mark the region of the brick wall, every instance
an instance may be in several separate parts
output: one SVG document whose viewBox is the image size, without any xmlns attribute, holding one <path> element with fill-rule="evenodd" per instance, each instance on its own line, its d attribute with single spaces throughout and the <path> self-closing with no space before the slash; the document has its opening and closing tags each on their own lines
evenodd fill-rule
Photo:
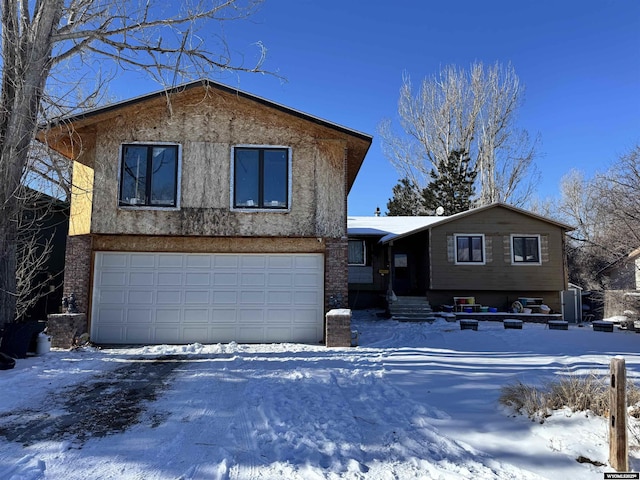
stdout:
<svg viewBox="0 0 640 480">
<path fill-rule="evenodd" d="M 346 308 L 348 303 L 348 238 L 332 239 L 325 239 L 326 244 L 325 257 L 325 311 L 337 308 Z"/>
<path fill-rule="evenodd" d="M 68 236 L 66 247 L 65 262 L 64 285 L 64 296 L 69 296 L 72 292 L 75 294 L 78 310 L 80 312 L 87 313 L 89 302 L 89 295 L 91 264 L 91 235 L 80 235 L 76 236 Z"/>
</svg>

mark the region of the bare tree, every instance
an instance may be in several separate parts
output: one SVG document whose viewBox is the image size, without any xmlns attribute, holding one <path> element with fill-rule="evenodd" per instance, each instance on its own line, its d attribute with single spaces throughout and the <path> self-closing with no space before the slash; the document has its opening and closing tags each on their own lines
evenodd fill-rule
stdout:
<svg viewBox="0 0 640 480">
<path fill-rule="evenodd" d="M 486 69 L 482 63 L 474 63 L 468 71 L 452 66 L 445 67 L 438 75 L 423 79 L 417 94 L 413 89 L 409 76 L 404 75 L 398 105 L 398 115 L 402 133 L 395 133 L 391 120 L 383 120 L 378 129 L 383 141 L 384 152 L 401 176 L 422 187 L 426 185 L 431 170 L 438 174 L 439 165 L 445 164 L 455 151 L 469 156 L 478 174 L 478 196 L 475 203 L 481 205 L 499 201 L 521 206 L 526 202 L 538 177 L 534 162 L 538 140 L 531 141 L 526 131 L 518 130 L 515 124 L 517 111 L 522 101 L 522 88 L 513 67 L 496 64 Z"/>
<path fill-rule="evenodd" d="M 561 196 L 556 215 L 576 228 L 568 238 L 568 256 L 571 280 L 585 287 L 594 289 L 606 286 L 608 279 L 601 275 L 604 268 L 621 259 L 640 246 L 640 146 L 636 146 L 611 165 L 607 171 L 597 174 L 591 179 L 585 179 L 581 172 L 573 171 L 563 177 L 561 184 Z"/>
<path fill-rule="evenodd" d="M 149 0 L 2 0 L 1 23 L 0 162 L 0 301 L 0 324 L 14 320 L 16 311 L 16 261 L 20 200 L 18 192 L 29 161 L 29 148 L 43 114 L 67 113 L 68 108 L 82 107 L 85 103 L 75 100 L 72 94 L 82 81 L 99 74 L 94 66 L 105 60 L 110 61 L 114 71 L 128 69 L 145 72 L 164 84 L 173 85 L 186 79 L 225 70 L 230 71 L 262 72 L 265 50 L 259 43 L 257 60 L 249 66 L 235 60 L 218 27 L 224 22 L 245 18 L 254 12 L 262 0 L 186 0 L 171 3 Z M 86 96 L 88 103 L 98 96 L 102 80 L 93 81 L 94 91 Z M 57 89 L 54 99 L 52 86 Z"/>
</svg>

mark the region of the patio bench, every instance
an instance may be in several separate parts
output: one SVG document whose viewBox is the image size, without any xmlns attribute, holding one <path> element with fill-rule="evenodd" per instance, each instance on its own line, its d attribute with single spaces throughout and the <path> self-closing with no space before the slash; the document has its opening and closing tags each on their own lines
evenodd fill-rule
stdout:
<svg viewBox="0 0 640 480">
<path fill-rule="evenodd" d="M 568 330 L 568 323 L 567 321 L 555 320 L 551 320 L 547 322 L 548 328 L 551 330 Z"/>
<path fill-rule="evenodd" d="M 470 329 L 476 331 L 478 330 L 478 320 L 470 319 L 461 319 L 460 322 L 460 326 L 461 330 L 465 330 Z"/>
<path fill-rule="evenodd" d="M 523 321 L 522 320 L 514 319 L 505 319 L 503 320 L 504 328 L 507 329 L 522 329 L 523 325 Z"/>
<path fill-rule="evenodd" d="M 612 332 L 613 332 L 613 329 L 614 325 L 612 322 L 600 321 L 593 321 L 592 323 L 593 331 Z"/>
</svg>

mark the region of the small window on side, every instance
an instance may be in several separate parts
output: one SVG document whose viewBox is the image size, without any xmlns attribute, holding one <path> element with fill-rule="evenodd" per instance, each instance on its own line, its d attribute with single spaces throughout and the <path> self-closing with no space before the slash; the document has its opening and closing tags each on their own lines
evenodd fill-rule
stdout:
<svg viewBox="0 0 640 480">
<path fill-rule="evenodd" d="M 364 240 L 348 240 L 348 264 L 356 266 L 366 266 L 366 248 Z"/>
<path fill-rule="evenodd" d="M 527 236 L 523 235 L 512 235 L 512 263 L 517 264 L 540 264 L 540 239 L 538 235 L 531 235 Z"/>
<path fill-rule="evenodd" d="M 456 264 L 485 264 L 484 241 L 484 235 L 472 234 L 455 234 L 456 246 Z"/>
</svg>

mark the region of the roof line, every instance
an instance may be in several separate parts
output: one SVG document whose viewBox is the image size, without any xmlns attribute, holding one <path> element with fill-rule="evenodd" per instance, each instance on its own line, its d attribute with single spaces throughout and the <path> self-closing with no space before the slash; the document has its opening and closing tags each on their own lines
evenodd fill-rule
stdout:
<svg viewBox="0 0 640 480">
<path fill-rule="evenodd" d="M 87 110 L 81 113 L 62 117 L 48 124 L 41 127 L 41 129 L 53 127 L 63 123 L 71 123 L 90 118 L 91 117 L 147 101 L 164 95 L 173 94 L 199 87 L 211 87 L 261 104 L 315 123 L 362 139 L 371 142 L 373 138 L 373 136 L 326 120 L 284 105 L 221 83 L 206 78 L 186 83 L 167 89 L 165 89 L 131 98 L 123 101 L 113 103 L 105 106 Z"/>
<path fill-rule="evenodd" d="M 568 231 L 574 230 L 575 228 L 568 225 L 542 216 L 522 209 L 502 202 L 495 202 L 490 204 L 475 208 L 449 216 L 444 217 L 440 220 L 425 226 L 417 228 L 411 231 L 396 235 L 391 238 L 385 239 L 384 237 L 379 241 L 384 244 L 393 241 L 415 234 L 452 221 L 481 211 L 500 206 L 511 210 L 540 220 L 555 225 Z"/>
</svg>

